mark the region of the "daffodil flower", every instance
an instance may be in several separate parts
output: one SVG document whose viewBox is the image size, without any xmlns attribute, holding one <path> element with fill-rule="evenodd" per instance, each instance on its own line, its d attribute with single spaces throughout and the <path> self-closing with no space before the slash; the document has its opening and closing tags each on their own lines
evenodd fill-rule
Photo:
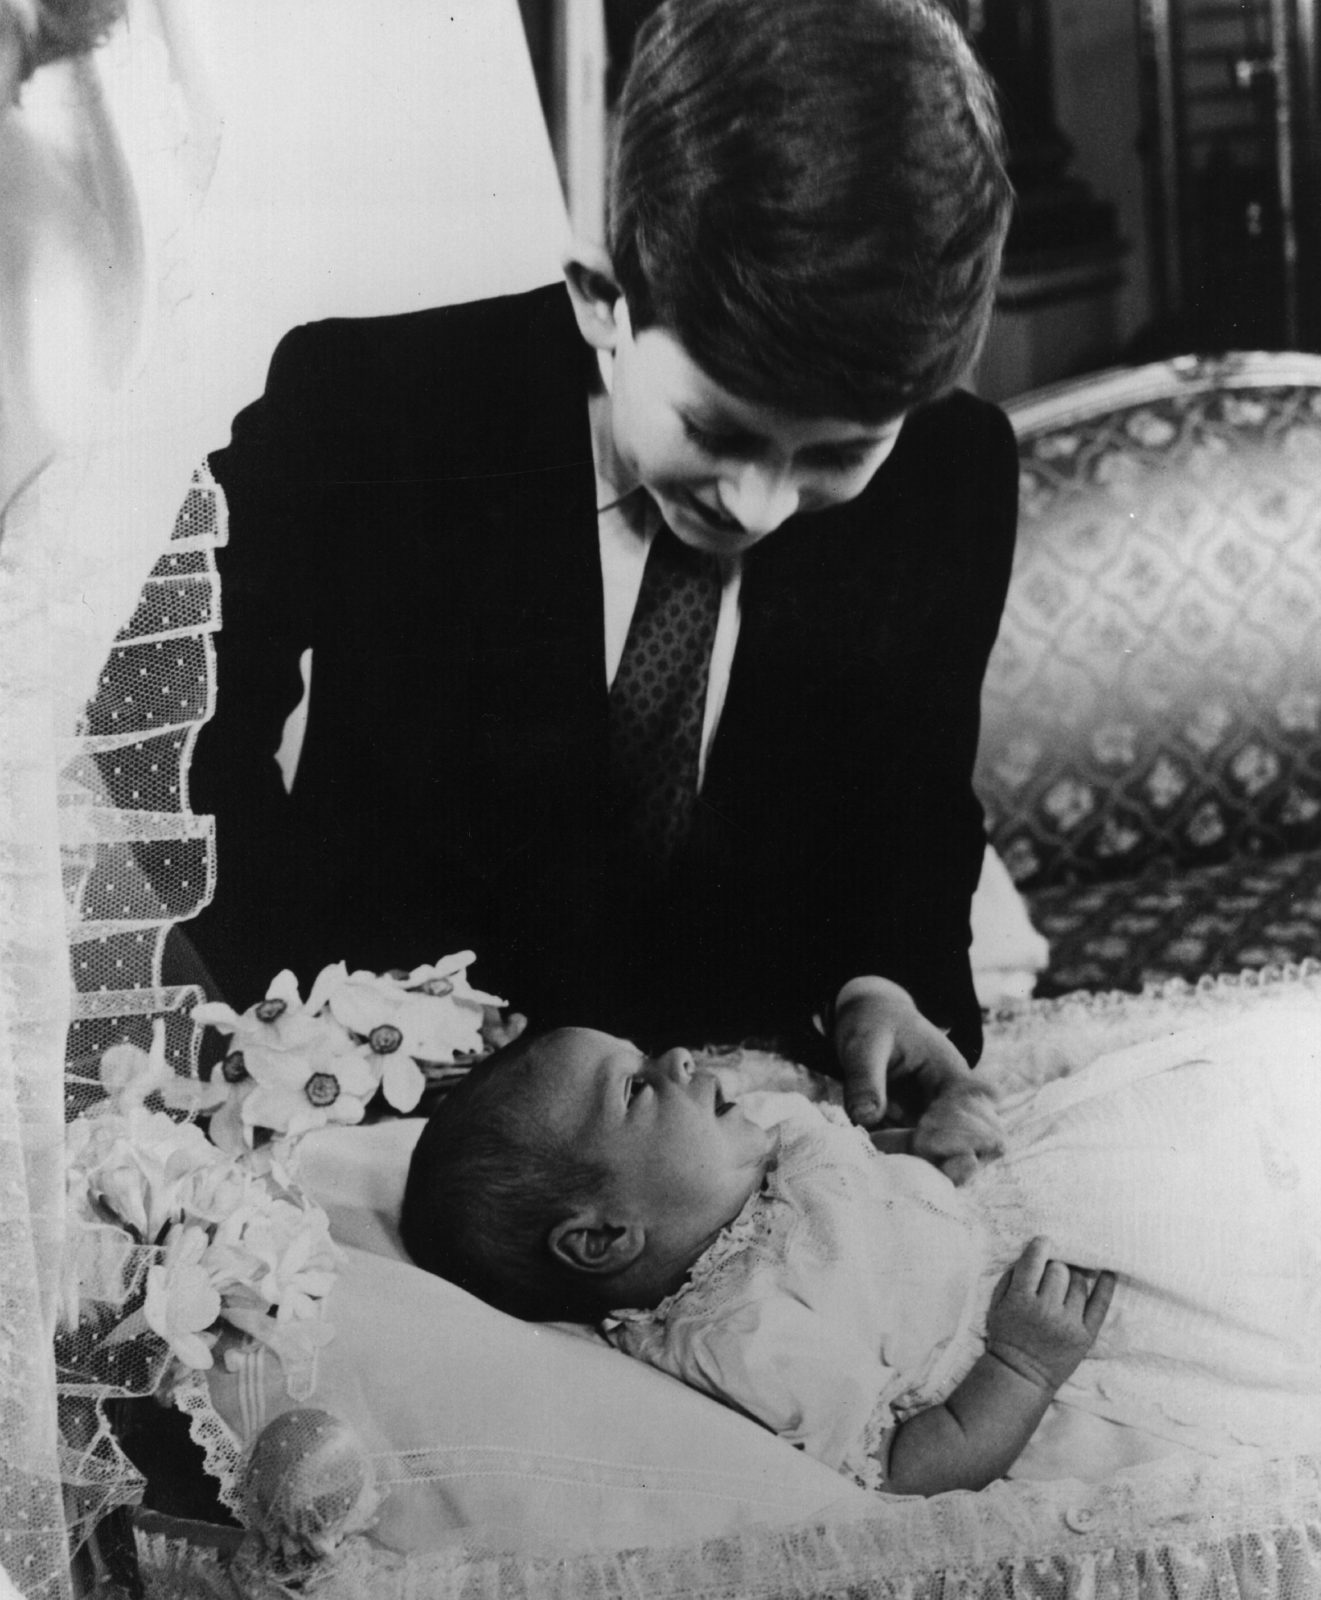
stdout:
<svg viewBox="0 0 1321 1600">
<path fill-rule="evenodd" d="M 300 1028 L 298 1043 L 289 1048 L 256 1047 L 245 1052 L 246 1066 L 257 1087 L 242 1101 L 241 1118 L 247 1130 L 267 1128 L 292 1140 L 313 1129 L 333 1123 L 352 1124 L 360 1121 L 381 1080 L 362 1052 L 332 1018 L 306 1019 L 317 1028 L 310 1034 Z"/>
<path fill-rule="evenodd" d="M 103 1113 L 85 1119 L 89 1126 L 78 1149 L 77 1163 L 88 1200 L 126 1225 L 142 1244 L 159 1241 L 167 1225 L 181 1217 L 187 1202 L 187 1187 L 196 1172 L 226 1159 L 195 1125 L 177 1123 L 165 1113 L 148 1113 L 139 1106 L 123 1115 Z"/>
<path fill-rule="evenodd" d="M 196 1006 L 192 1013 L 194 1020 L 213 1027 L 231 1036 L 231 1057 L 238 1053 L 245 1062 L 251 1050 L 298 1050 L 324 1037 L 323 1001 L 315 991 L 305 1006 L 300 997 L 296 978 L 291 971 L 284 970 L 269 985 L 265 999 L 240 1014 L 223 1002 L 209 1002 Z"/>
<path fill-rule="evenodd" d="M 426 1081 L 418 1063 L 453 1063 L 457 1057 L 481 1054 L 485 1048 L 481 1031 L 489 1007 L 502 1007 L 502 999 L 471 988 L 465 970 L 475 957 L 467 950 L 403 974 L 348 973 L 342 964 L 320 974 L 312 992 L 334 1018 L 379 1057 L 384 1096 L 395 1110 L 412 1111 L 420 1098 Z"/>
</svg>

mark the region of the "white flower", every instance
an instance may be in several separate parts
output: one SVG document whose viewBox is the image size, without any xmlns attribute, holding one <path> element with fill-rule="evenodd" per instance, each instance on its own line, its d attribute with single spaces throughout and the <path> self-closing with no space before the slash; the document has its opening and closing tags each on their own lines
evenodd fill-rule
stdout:
<svg viewBox="0 0 1321 1600">
<path fill-rule="evenodd" d="M 209 1246 L 207 1230 L 190 1225 L 173 1228 L 166 1242 L 164 1263 L 148 1268 L 143 1312 L 148 1325 L 166 1341 L 175 1357 L 188 1368 L 207 1369 L 213 1365 L 212 1347 L 215 1336 L 204 1336 L 221 1314 L 221 1299 L 202 1260 Z"/>
<path fill-rule="evenodd" d="M 294 1139 L 313 1129 L 333 1123 L 351 1124 L 361 1121 L 367 1102 L 379 1088 L 379 1074 L 369 1065 L 366 1056 L 331 1019 L 325 1019 L 320 1037 L 307 1039 L 300 1048 L 245 1051 L 245 1062 L 257 1088 L 242 1101 L 241 1116 L 246 1129 L 266 1128 Z"/>
<path fill-rule="evenodd" d="M 195 1172 L 226 1159 L 194 1124 L 178 1124 L 165 1113 L 149 1113 L 139 1107 L 124 1115 L 101 1114 L 78 1120 L 88 1123 L 87 1130 L 76 1135 L 76 1166 L 88 1198 L 129 1227 L 143 1244 L 157 1242 L 167 1225 L 182 1216 L 187 1186 Z"/>
<path fill-rule="evenodd" d="M 232 1086 L 218 1111 L 211 1117 L 208 1127 L 209 1136 L 219 1149 L 233 1158 L 245 1153 L 251 1158 L 256 1153 L 250 1151 L 250 1128 L 243 1114 L 246 1101 L 256 1090 L 257 1085 L 245 1072 L 245 1080 L 236 1086 Z"/>
<path fill-rule="evenodd" d="M 69 1212 L 66 1239 L 61 1263 L 60 1314 L 62 1328 L 69 1330 L 76 1328 L 83 1310 L 91 1304 L 119 1306 L 125 1299 L 136 1246 L 123 1228 L 100 1221 L 90 1214 Z"/>
<path fill-rule="evenodd" d="M 475 957 L 466 950 L 400 975 L 380 975 L 362 970 L 349 974 L 342 966 L 325 969 L 314 986 L 314 996 L 324 994 L 327 1009 L 341 1025 L 365 1042 L 379 1064 L 385 1098 L 397 1110 L 408 1112 L 416 1106 L 426 1082 L 417 1062 L 452 1063 L 459 1057 L 480 1055 L 486 1047 L 481 1031 L 489 1009 L 504 1006 L 502 999 L 470 987 L 465 970 Z"/>
<path fill-rule="evenodd" d="M 102 1055 L 99 1069 L 100 1081 L 114 1110 L 124 1112 L 142 1104 L 153 1090 L 165 1091 L 176 1076 L 169 1067 L 165 1052 L 165 1019 L 157 1017 L 153 1022 L 151 1047 L 147 1052 L 127 1041 L 111 1046 Z"/>
<path fill-rule="evenodd" d="M 322 1213 L 307 1213 L 286 1202 L 278 1202 L 245 1229 L 243 1243 L 259 1260 L 264 1270 L 255 1287 L 282 1320 L 316 1315 L 318 1302 L 330 1292 L 336 1277 L 337 1252 L 330 1239 L 327 1220 Z"/>
<path fill-rule="evenodd" d="M 306 1005 L 302 1003 L 294 974 L 285 970 L 269 986 L 266 998 L 240 1015 L 224 1004 L 207 1004 L 194 1009 L 194 1017 L 231 1035 L 232 1048 L 220 1069 L 231 1085 L 238 1085 L 220 1116 L 229 1110 L 231 1125 L 236 1119 L 249 1146 L 256 1128 L 268 1129 L 291 1140 L 328 1123 L 353 1123 L 361 1120 L 365 1106 L 380 1084 L 381 1069 L 370 1052 L 358 1046 L 346 1028 L 324 1009 L 326 989 L 343 970 L 342 965 L 322 972 Z M 223 1124 L 218 1136 L 228 1143 L 234 1128 Z"/>
<path fill-rule="evenodd" d="M 205 1003 L 194 1008 L 194 1019 L 230 1035 L 232 1043 L 231 1058 L 236 1052 L 245 1058 L 251 1050 L 296 1051 L 310 1044 L 321 1045 L 325 1032 L 325 1018 L 319 1015 L 325 1005 L 316 985 L 306 1007 L 301 1000 L 293 972 L 284 970 L 270 983 L 265 998 L 240 1015 L 225 1003 Z M 335 969 L 326 969 L 323 979 Z M 240 1080 L 231 1074 L 230 1082 Z"/>
<path fill-rule="evenodd" d="M 255 1191 L 261 1188 L 260 1182 L 242 1163 L 225 1161 L 193 1174 L 186 1197 L 187 1214 L 206 1223 L 218 1225 L 241 1210 Z"/>
</svg>

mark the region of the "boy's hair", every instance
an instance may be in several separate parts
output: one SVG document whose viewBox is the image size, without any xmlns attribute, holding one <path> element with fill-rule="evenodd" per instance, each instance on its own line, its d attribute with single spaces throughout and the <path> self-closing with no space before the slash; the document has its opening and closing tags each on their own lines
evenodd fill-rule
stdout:
<svg viewBox="0 0 1321 1600">
<path fill-rule="evenodd" d="M 16 28 L 23 50 L 19 77 L 25 81 L 38 67 L 57 60 L 86 54 L 100 45 L 125 13 L 127 0 L 0 0 L 0 28 Z"/>
<path fill-rule="evenodd" d="M 547 1247 L 551 1227 L 600 1194 L 606 1180 L 603 1169 L 554 1144 L 520 1092 L 515 1071 L 537 1041 L 526 1034 L 479 1065 L 447 1095 L 428 1121 L 411 1158 L 400 1220 L 401 1240 L 415 1264 L 464 1288 L 499 1309 L 529 1320 L 594 1320 L 604 1309 Z"/>
<path fill-rule="evenodd" d="M 976 358 L 988 321 L 1012 199 L 993 88 L 958 26 L 933 0 L 669 0 L 644 23 L 621 95 L 610 185 L 607 247 L 636 332 L 655 325 L 673 334 L 701 369 L 736 396 L 799 414 L 886 421 L 955 385 Z"/>
</svg>

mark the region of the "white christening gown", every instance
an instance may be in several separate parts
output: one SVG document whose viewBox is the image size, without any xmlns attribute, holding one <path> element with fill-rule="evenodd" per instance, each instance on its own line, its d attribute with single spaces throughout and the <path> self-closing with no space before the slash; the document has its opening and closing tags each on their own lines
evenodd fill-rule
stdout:
<svg viewBox="0 0 1321 1600">
<path fill-rule="evenodd" d="M 779 1156 L 761 1189 L 699 1261 L 682 1288 L 651 1312 L 621 1311 L 606 1327 L 616 1345 L 727 1403 L 864 1485 L 883 1488 L 888 1436 L 905 1417 L 945 1398 L 979 1355 L 993 1285 L 1032 1235 L 1047 1234 L 1056 1256 L 1083 1268 L 1113 1268 L 1120 1280 L 1106 1324 L 1013 1470 L 1016 1476 L 1098 1478 L 1121 1466 L 1180 1451 L 1215 1457 L 1249 1446 L 1284 1455 L 1321 1449 L 1321 1020 L 1314 1009 L 1210 1023 L 1109 1054 L 1040 1088 L 1010 1113 L 1007 1152 L 960 1189 L 916 1157 L 879 1154 L 839 1110 L 790 1095 L 749 1095 L 747 1113 L 780 1130 Z"/>
</svg>

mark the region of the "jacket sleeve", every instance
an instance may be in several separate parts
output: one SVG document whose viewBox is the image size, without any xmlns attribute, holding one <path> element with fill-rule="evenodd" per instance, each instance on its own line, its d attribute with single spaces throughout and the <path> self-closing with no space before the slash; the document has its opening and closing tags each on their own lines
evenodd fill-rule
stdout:
<svg viewBox="0 0 1321 1600">
<path fill-rule="evenodd" d="M 955 417 L 955 440 L 974 421 L 972 448 L 951 452 L 950 472 L 962 468 L 961 482 L 934 494 L 934 510 L 923 513 L 908 565 L 893 578 L 906 600 L 896 636 L 879 647 L 872 680 L 840 732 L 838 830 L 825 867 L 828 943 L 827 1003 L 848 978 L 875 973 L 907 987 L 922 1011 L 950 1034 L 971 1061 L 981 1053 L 981 1021 L 969 968 L 970 907 L 985 850 L 984 814 L 971 784 L 979 731 L 982 680 L 999 625 L 1011 569 L 1017 513 L 1017 451 L 1008 420 L 994 408 L 967 400 L 971 417 Z"/>
<path fill-rule="evenodd" d="M 211 456 L 212 470 L 226 495 L 229 541 L 216 552 L 221 582 L 221 628 L 215 639 L 217 697 L 214 715 L 201 731 L 191 765 L 190 787 L 193 809 L 215 816 L 218 879 L 213 903 L 185 928 L 228 1001 L 241 1008 L 261 996 L 278 969 L 291 965 L 303 980 L 294 947 L 296 883 L 286 858 L 290 803 L 275 756 L 286 720 L 303 695 L 300 656 L 313 644 L 312 582 L 317 527 L 326 510 L 327 488 L 316 458 L 316 329 L 300 328 L 284 337 L 273 357 L 264 394 L 235 418 L 230 445 Z"/>
</svg>

